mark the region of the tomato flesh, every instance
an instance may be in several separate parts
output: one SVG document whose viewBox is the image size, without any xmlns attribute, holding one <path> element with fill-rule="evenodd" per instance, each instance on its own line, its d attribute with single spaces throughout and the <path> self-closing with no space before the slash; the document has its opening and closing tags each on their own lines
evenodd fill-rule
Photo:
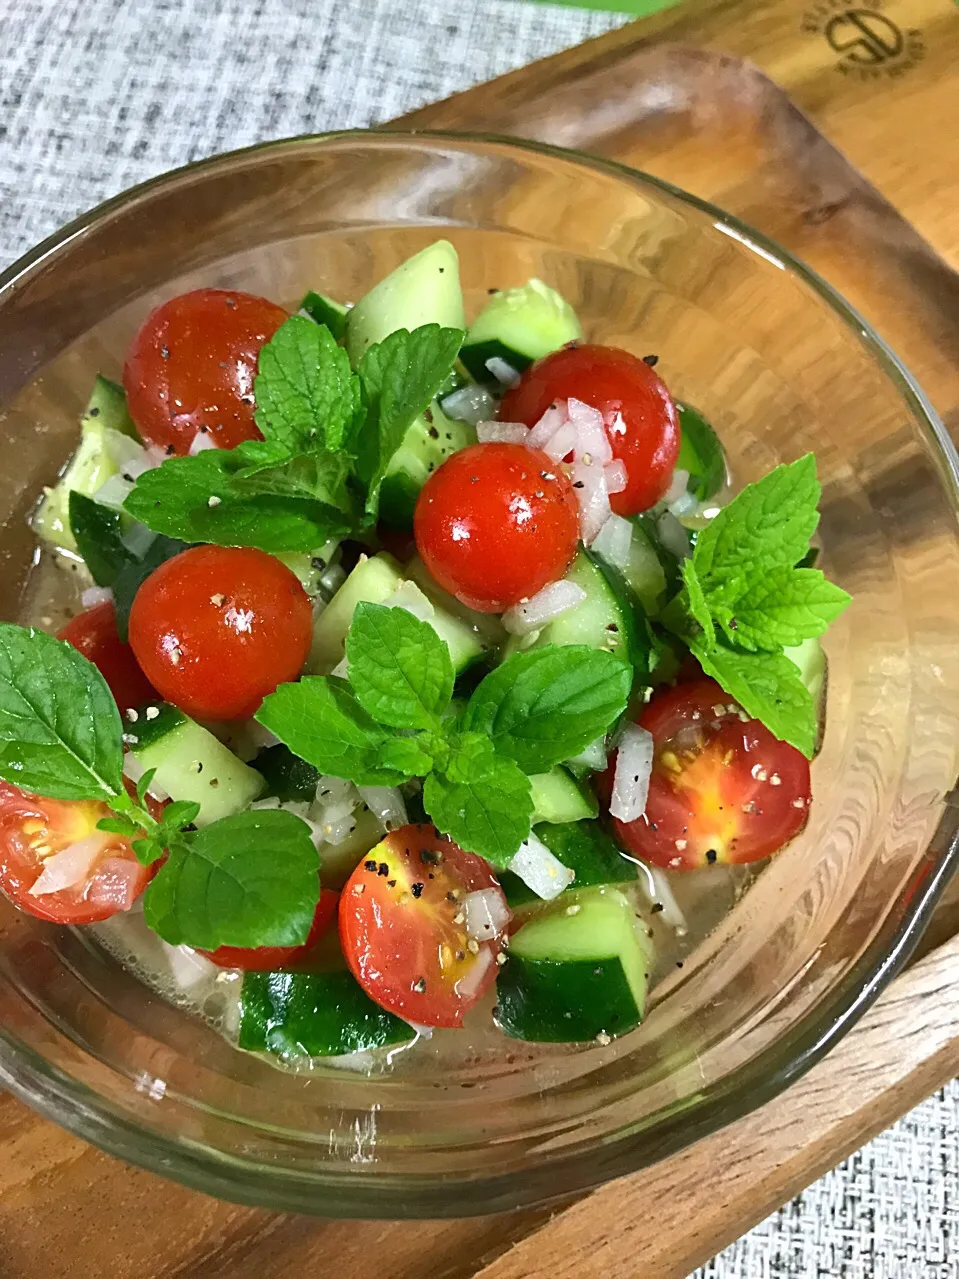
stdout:
<svg viewBox="0 0 959 1279">
<path fill-rule="evenodd" d="M 144 441 L 167 449 L 172 454 L 187 455 L 198 431 L 205 430 L 218 447 L 231 448 L 248 439 L 261 438 L 254 420 L 254 383 L 260 349 L 289 317 L 286 311 L 266 299 L 241 292 L 216 289 L 201 289 L 174 297 L 151 312 L 131 344 L 122 376 L 131 415 Z"/>
<path fill-rule="evenodd" d="M 97 831 L 97 822 L 111 815 L 106 805 L 97 801 L 63 801 L 39 797 L 0 780 L 0 889 L 15 906 L 41 919 L 60 924 L 78 925 L 101 921 L 129 908 L 149 883 L 154 868 L 140 866 L 128 840 L 118 835 Z M 48 858 L 93 836 L 101 843 L 82 880 L 75 885 L 37 896 L 31 893 Z"/>
<path fill-rule="evenodd" d="M 156 692 L 141 669 L 131 647 L 120 639 L 117 628 L 114 604 L 105 602 L 74 616 L 58 633 L 58 638 L 67 641 L 96 666 L 106 681 L 121 713 L 156 699 Z"/>
<path fill-rule="evenodd" d="M 276 971 L 304 961 L 336 920 L 340 894 L 331 889 L 321 889 L 313 922 L 306 942 L 299 946 L 246 948 L 222 946 L 214 951 L 200 951 L 204 956 L 220 968 L 236 968 L 246 971 Z"/>
<path fill-rule="evenodd" d="M 664 382 L 646 362 L 621 349 L 590 344 L 572 344 L 532 364 L 502 399 L 499 419 L 534 426 L 555 401 L 574 398 L 602 412 L 613 455 L 625 465 L 627 477 L 626 489 L 609 497 L 613 512 L 628 517 L 650 508 L 663 497 L 670 483 L 681 443 L 679 419 L 675 404 Z"/>
<path fill-rule="evenodd" d="M 488 865 L 480 858 L 461 849 L 428 825 L 409 825 L 389 834 L 357 867 L 341 894 L 339 912 L 340 943 L 351 970 L 368 995 L 384 1008 L 411 1022 L 436 1027 L 460 1027 L 465 1013 L 487 993 L 496 980 L 498 942 L 470 939 L 465 931 L 463 900 L 470 891 L 499 887 Z"/>
<path fill-rule="evenodd" d="M 809 762 L 797 749 L 776 739 L 764 725 L 747 717 L 715 681 L 703 678 L 657 692 L 644 709 L 637 722 L 654 736 L 654 760 L 645 815 L 627 824 L 612 817 L 612 825 L 622 846 L 643 860 L 668 869 L 685 870 L 715 863 L 749 863 L 774 854 L 804 828 L 811 798 Z M 615 768 L 615 755 L 599 787 L 608 806 Z"/>
<path fill-rule="evenodd" d="M 139 588 L 130 613 L 129 640 L 139 664 L 160 695 L 196 718 L 221 721 L 250 717 L 276 685 L 297 678 L 308 655 L 312 638 L 312 606 L 297 577 L 276 558 L 256 549 L 203 546 L 191 548 L 163 563 Z"/>
<path fill-rule="evenodd" d="M 536 594 L 546 585 L 562 577 L 576 553 L 579 525 L 575 494 L 568 476 L 540 451 L 509 443 L 484 443 L 470 446 L 448 457 L 422 488 L 414 514 L 414 534 L 419 555 L 437 583 L 467 606 L 481 612 L 499 612 Z"/>
</svg>

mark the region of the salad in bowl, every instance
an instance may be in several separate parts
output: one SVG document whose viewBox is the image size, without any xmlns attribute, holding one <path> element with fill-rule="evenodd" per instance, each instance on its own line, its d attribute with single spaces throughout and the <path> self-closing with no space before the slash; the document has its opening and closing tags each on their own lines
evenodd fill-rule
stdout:
<svg viewBox="0 0 959 1279">
<path fill-rule="evenodd" d="M 554 1045 L 605 1044 L 641 1025 L 650 986 L 702 939 L 762 866 L 804 828 L 813 799 L 809 765 L 821 738 L 825 661 L 819 639 L 850 599 L 816 567 L 819 483 L 809 454 L 740 489 L 716 433 L 692 405 L 677 402 L 656 370 L 658 355 L 585 342 L 575 312 L 547 281 L 497 291 L 467 324 L 454 247 L 438 240 L 403 263 L 354 304 L 309 291 L 295 312 L 250 293 L 205 287 L 173 297 L 152 311 L 126 351 L 122 385 L 97 377 L 75 455 L 32 516 L 44 553 L 83 580 L 83 610 L 54 627 L 0 623 L 0 888 L 16 907 L 53 923 L 86 929 L 151 985 L 212 1023 L 233 1043 L 285 1068 L 308 1070 L 329 1059 L 365 1071 L 390 1071 L 397 1056 L 505 1038 Z"/>
</svg>

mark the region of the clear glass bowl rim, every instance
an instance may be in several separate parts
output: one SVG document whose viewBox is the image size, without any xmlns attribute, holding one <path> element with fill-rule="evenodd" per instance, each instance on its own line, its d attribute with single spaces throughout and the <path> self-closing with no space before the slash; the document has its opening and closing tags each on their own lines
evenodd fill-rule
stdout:
<svg viewBox="0 0 959 1279">
<path fill-rule="evenodd" d="M 0 1029 L 0 1083 L 36 1111 L 104 1151 L 203 1192 L 239 1203 L 322 1216 L 328 1214 L 316 1194 L 324 1185 L 355 1193 L 352 1207 L 338 1196 L 335 1216 L 437 1218 L 505 1211 L 568 1197 L 661 1160 L 767 1103 L 814 1066 L 855 1024 L 908 962 L 959 862 L 959 810 L 946 805 L 925 864 L 916 875 L 897 925 L 889 937 L 877 938 L 818 1007 L 794 1025 L 785 1036 L 730 1077 L 708 1086 L 694 1103 L 640 1131 L 626 1131 L 594 1148 L 547 1160 L 547 1167 L 460 1182 L 467 1195 L 440 1193 L 447 1179 L 380 1177 L 365 1189 L 345 1173 L 314 1173 L 244 1162 L 198 1143 L 166 1137 L 131 1122 L 83 1084 L 60 1071 Z M 930 438 L 952 490 L 953 506 L 959 511 L 959 454 L 938 414 L 912 374 L 869 322 L 816 272 L 770 238 L 716 206 L 642 170 L 577 150 L 493 133 L 432 130 L 403 130 L 388 127 L 333 131 L 259 143 L 187 164 L 135 185 L 67 223 L 0 273 L 0 304 L 21 279 L 85 231 L 146 196 L 247 157 L 350 139 L 405 143 L 487 144 L 540 154 L 605 172 L 635 187 L 651 187 L 727 226 L 807 284 L 842 320 L 911 405 Z"/>
</svg>

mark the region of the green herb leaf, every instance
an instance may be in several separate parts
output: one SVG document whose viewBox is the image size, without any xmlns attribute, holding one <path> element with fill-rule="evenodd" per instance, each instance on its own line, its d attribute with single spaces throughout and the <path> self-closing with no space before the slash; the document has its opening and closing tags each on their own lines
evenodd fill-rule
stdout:
<svg viewBox="0 0 959 1279">
<path fill-rule="evenodd" d="M 760 583 L 775 569 L 794 566 L 808 551 L 809 541 L 818 524 L 818 504 L 821 494 L 813 454 L 808 454 L 794 463 L 780 465 L 760 480 L 749 485 L 699 533 L 693 556 L 695 570 L 707 596 L 720 592 L 740 596 L 754 583 Z"/>
<path fill-rule="evenodd" d="M 222 819 L 176 844 L 144 895 L 146 923 L 168 943 L 213 950 L 222 945 L 245 947 L 298 945 L 306 942 L 319 896 L 319 859 L 306 823 L 286 811 L 268 810 L 241 813 Z"/>
<path fill-rule="evenodd" d="M 97 824 L 97 829 L 109 833 L 115 833 L 130 838 L 138 835 L 140 829 L 134 821 L 127 817 L 111 817 L 101 819 Z"/>
<path fill-rule="evenodd" d="M 402 757 L 396 739 L 376 722 L 359 703 L 347 682 L 334 677 L 307 677 L 296 683 L 283 684 L 265 698 L 255 718 L 297 754 L 324 774 L 345 778 L 362 785 L 397 785 L 414 775 L 396 767 L 394 761 Z"/>
<path fill-rule="evenodd" d="M 162 563 L 187 549 L 189 543 L 159 534 L 140 558 L 130 557 L 120 570 L 113 585 L 117 631 L 122 641 L 128 642 L 129 617 L 135 596 L 141 585 Z"/>
<path fill-rule="evenodd" d="M 400 329 L 369 349 L 361 359 L 358 370 L 367 411 L 363 431 L 356 441 L 358 474 L 367 486 L 366 512 L 372 517 L 377 513 L 380 488 L 391 458 L 400 446 L 413 422 L 426 410 L 449 375 L 465 335 L 461 330 L 429 324 L 411 331 Z"/>
<path fill-rule="evenodd" d="M 717 618 L 731 644 L 749 651 L 763 650 L 777 652 L 783 647 L 796 646 L 806 639 L 822 635 L 850 602 L 850 595 L 826 579 L 820 570 L 812 568 L 782 568 L 770 572 L 761 583 L 755 583 L 744 596 L 725 602 L 724 615 Z"/>
<path fill-rule="evenodd" d="M 346 483 L 351 471 L 351 461 L 345 453 L 319 449 L 312 453 L 278 459 L 275 447 L 263 441 L 247 441 L 233 451 L 234 460 L 243 464 L 234 477 L 233 489 L 235 497 L 266 495 L 304 499 L 322 503 L 352 520 L 354 501 Z"/>
<path fill-rule="evenodd" d="M 685 559 L 682 565 L 682 573 L 685 586 L 685 604 L 691 617 L 702 636 L 702 642 L 710 648 L 715 641 L 715 631 L 709 606 L 697 574 L 693 560 Z"/>
<path fill-rule="evenodd" d="M 69 522 L 78 549 L 96 585 L 112 588 L 121 570 L 133 557 L 121 539 L 121 517 L 119 513 L 95 501 L 76 490 L 70 490 L 68 502 Z"/>
<path fill-rule="evenodd" d="M 632 682 L 632 669 L 615 655 L 583 646 L 548 646 L 513 655 L 483 680 L 470 699 L 463 722 L 464 729 L 488 735 L 498 754 L 514 759 L 526 773 L 540 773 L 579 753 L 607 729 L 626 709 Z"/>
<path fill-rule="evenodd" d="M 268 441 L 276 441 L 293 454 L 309 453 L 322 446 L 337 451 L 352 432 L 361 411 L 359 383 L 352 372 L 346 351 L 338 345 L 328 328 L 302 316 L 293 316 L 283 324 L 271 340 L 260 351 L 254 389 L 256 403 L 255 420 Z"/>
<path fill-rule="evenodd" d="M 145 805 L 147 793 L 157 771 L 156 766 L 145 771 L 137 782 L 136 787 L 137 802 L 142 807 Z"/>
<path fill-rule="evenodd" d="M 181 828 L 192 824 L 195 820 L 200 811 L 200 804 L 193 801 L 179 800 L 170 802 L 164 809 L 160 821 L 160 827 L 162 832 L 172 831 L 179 832 Z"/>
<path fill-rule="evenodd" d="M 101 673 L 71 645 L 36 630 L 0 622 L 0 777 L 20 787 L 54 799 L 96 799 L 110 801 L 122 791 L 122 727 L 116 704 Z"/>
<path fill-rule="evenodd" d="M 137 858 L 141 865 L 148 866 L 167 856 L 167 850 L 163 843 L 151 837 L 132 840 L 131 846 Z"/>
<path fill-rule="evenodd" d="M 795 665 L 782 653 L 745 653 L 735 651 L 719 643 L 709 649 L 698 639 L 689 646 L 706 674 L 712 676 L 720 685 L 752 718 L 760 720 L 777 738 L 794 746 L 810 759 L 814 755 L 818 728 L 816 709 Z"/>
<path fill-rule="evenodd" d="M 140 476 L 134 489 L 124 503 L 126 510 L 153 530 L 189 542 L 207 542 L 222 545 L 255 547 L 271 553 L 311 550 L 331 538 L 342 536 L 352 530 L 352 516 L 326 501 L 259 491 L 254 478 L 237 478 L 251 454 L 242 446 L 234 450 L 206 450 L 194 457 L 175 458 Z"/>
<path fill-rule="evenodd" d="M 451 777 L 431 772 L 424 783 L 423 804 L 437 828 L 448 835 L 461 847 L 485 858 L 495 867 L 505 867 L 530 833 L 533 807 L 529 781 L 516 763 L 491 753 L 487 761 L 467 780 L 454 781 Z M 456 769 L 456 775 L 463 778 L 464 772 Z"/>
<path fill-rule="evenodd" d="M 361 602 L 355 610 L 346 641 L 346 649 L 351 683 L 358 701 L 379 723 L 398 728 L 431 728 L 437 725 L 439 715 L 449 703 L 452 696 L 454 672 L 448 648 L 431 626 L 403 609 Z"/>
<path fill-rule="evenodd" d="M 478 732 L 467 732 L 452 736 L 448 745 L 447 759 L 442 770 L 452 782 L 462 783 L 487 772 L 495 756 L 495 750 L 489 738 Z"/>
</svg>

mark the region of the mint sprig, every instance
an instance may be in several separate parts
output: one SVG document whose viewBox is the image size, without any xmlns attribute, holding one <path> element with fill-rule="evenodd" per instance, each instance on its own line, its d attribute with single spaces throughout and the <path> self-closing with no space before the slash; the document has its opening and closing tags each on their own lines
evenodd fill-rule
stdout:
<svg viewBox="0 0 959 1279">
<path fill-rule="evenodd" d="M 205 450 L 195 457 L 173 458 L 139 477 L 124 509 L 154 531 L 186 541 L 255 547 L 273 553 L 308 551 L 326 541 L 372 524 L 377 517 L 380 487 L 390 461 L 415 420 L 425 410 L 448 377 L 465 334 L 432 323 L 411 331 L 399 330 L 366 352 L 357 371 L 351 370 L 347 356 L 326 327 L 298 314 L 286 321 L 260 352 L 254 388 L 257 423 L 265 439 L 245 442 L 231 450 Z"/>
<path fill-rule="evenodd" d="M 791 464 L 784 464 L 745 489 L 700 532 L 692 557 L 683 564 L 683 590 L 662 612 L 661 621 L 687 642 L 703 669 L 753 717 L 764 723 L 774 735 L 812 758 L 818 735 L 817 708 L 784 649 L 821 635 L 850 602 L 849 594 L 826 579 L 820 570 L 806 566 L 810 539 L 818 524 L 821 489 L 811 453 Z"/>
</svg>

